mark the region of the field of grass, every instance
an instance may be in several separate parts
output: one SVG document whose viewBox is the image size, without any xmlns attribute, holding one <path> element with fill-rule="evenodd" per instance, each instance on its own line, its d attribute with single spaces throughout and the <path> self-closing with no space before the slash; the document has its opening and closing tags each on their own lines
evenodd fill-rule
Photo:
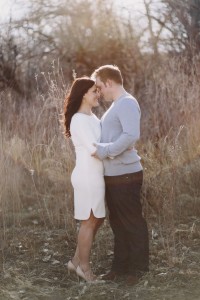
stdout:
<svg viewBox="0 0 200 300">
<path fill-rule="evenodd" d="M 91 299 L 125 299 L 158 300 L 179 299 L 195 300 L 200 299 L 200 267 L 199 263 L 200 255 L 200 149 L 199 92 L 198 73 L 192 72 L 186 76 L 183 66 L 186 62 L 177 60 L 174 64 L 161 69 L 155 76 L 155 80 L 147 86 L 144 99 L 139 99 L 142 110 L 142 140 L 137 144 L 144 168 L 144 182 L 142 194 L 144 213 L 148 223 L 150 243 L 150 271 L 136 287 L 126 287 L 123 279 L 112 283 L 91 284 L 79 283 L 75 276 L 69 276 L 65 265 L 75 250 L 77 225 L 73 218 L 73 193 L 70 181 L 70 175 L 74 166 L 75 156 L 71 142 L 64 138 L 60 121 L 64 96 L 67 88 L 51 78 L 46 79 L 49 88 L 46 94 L 35 93 L 34 101 L 28 103 L 20 102 L 9 88 L 0 93 L 0 167 L 1 171 L 0 184 L 0 244 L 1 254 L 0 299 L 54 300 Z M 100 275 L 109 270 L 113 253 L 113 238 L 107 219 L 98 233 L 93 249 L 91 261 L 95 272 Z M 103 109 L 96 112 L 101 116 Z M 194 71 L 196 66 L 194 61 Z"/>
</svg>

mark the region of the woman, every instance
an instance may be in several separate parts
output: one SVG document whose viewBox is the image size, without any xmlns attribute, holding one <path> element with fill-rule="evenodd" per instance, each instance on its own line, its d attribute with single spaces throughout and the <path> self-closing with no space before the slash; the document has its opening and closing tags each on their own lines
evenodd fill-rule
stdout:
<svg viewBox="0 0 200 300">
<path fill-rule="evenodd" d="M 96 280 L 96 277 L 91 270 L 89 262 L 90 253 L 95 234 L 102 223 L 105 216 L 105 202 L 104 204 L 105 188 L 103 170 L 103 165 L 101 161 L 91 156 L 96 151 L 96 147 L 93 144 L 100 141 L 101 130 L 100 121 L 92 112 L 92 108 L 99 105 L 98 101 L 99 95 L 94 81 L 87 77 L 76 78 L 66 98 L 64 108 L 64 117 L 65 135 L 71 138 L 75 148 L 76 156 L 76 164 L 71 176 L 71 180 L 74 190 L 74 218 L 81 221 L 81 223 L 78 235 L 78 241 L 76 250 L 73 258 L 69 261 L 67 266 L 69 272 L 72 271 L 76 272 L 78 276 L 89 282 Z"/>
</svg>

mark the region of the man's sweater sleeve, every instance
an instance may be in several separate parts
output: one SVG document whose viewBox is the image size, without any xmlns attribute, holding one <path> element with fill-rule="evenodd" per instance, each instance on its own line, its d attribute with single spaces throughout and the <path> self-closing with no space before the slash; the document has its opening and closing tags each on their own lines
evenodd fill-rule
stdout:
<svg viewBox="0 0 200 300">
<path fill-rule="evenodd" d="M 120 104 L 117 111 L 117 115 L 120 123 L 122 127 L 122 132 L 118 139 L 112 143 L 107 144 L 109 145 L 104 145 L 98 144 L 97 147 L 97 151 L 96 153 L 98 157 L 102 160 L 108 157 L 113 157 L 113 158 L 118 155 L 119 155 L 133 146 L 139 138 L 140 136 L 140 116 L 141 114 L 139 106 L 136 100 L 128 99 L 124 99 Z"/>
</svg>

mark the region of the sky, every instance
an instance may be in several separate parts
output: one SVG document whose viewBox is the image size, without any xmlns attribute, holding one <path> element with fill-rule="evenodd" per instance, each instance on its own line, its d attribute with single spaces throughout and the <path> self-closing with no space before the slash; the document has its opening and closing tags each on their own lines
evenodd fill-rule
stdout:
<svg viewBox="0 0 200 300">
<path fill-rule="evenodd" d="M 22 12 L 22 9 L 15 4 L 15 0 L 0 0 L 0 23 L 3 23 L 9 20 L 10 14 L 15 12 L 16 14 L 20 16 L 21 14 L 20 9 Z"/>
</svg>

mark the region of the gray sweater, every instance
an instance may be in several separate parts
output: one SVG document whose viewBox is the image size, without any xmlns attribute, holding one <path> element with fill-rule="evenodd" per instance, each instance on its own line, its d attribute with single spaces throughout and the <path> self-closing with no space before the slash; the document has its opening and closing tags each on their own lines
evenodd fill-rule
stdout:
<svg viewBox="0 0 200 300">
<path fill-rule="evenodd" d="M 107 111 L 106 111 L 101 120 L 102 131 L 101 136 L 101 143 L 97 143 L 97 150 L 96 154 L 100 160 L 103 160 L 104 168 L 105 172 L 103 173 L 107 176 L 114 176 L 131 173 L 137 172 L 142 170 L 142 166 L 140 162 L 140 157 L 137 153 L 135 146 L 136 141 L 140 138 L 140 120 L 141 114 L 139 105 L 137 101 L 134 97 L 127 93 L 125 93 L 119 98 L 115 100 Z"/>
</svg>

